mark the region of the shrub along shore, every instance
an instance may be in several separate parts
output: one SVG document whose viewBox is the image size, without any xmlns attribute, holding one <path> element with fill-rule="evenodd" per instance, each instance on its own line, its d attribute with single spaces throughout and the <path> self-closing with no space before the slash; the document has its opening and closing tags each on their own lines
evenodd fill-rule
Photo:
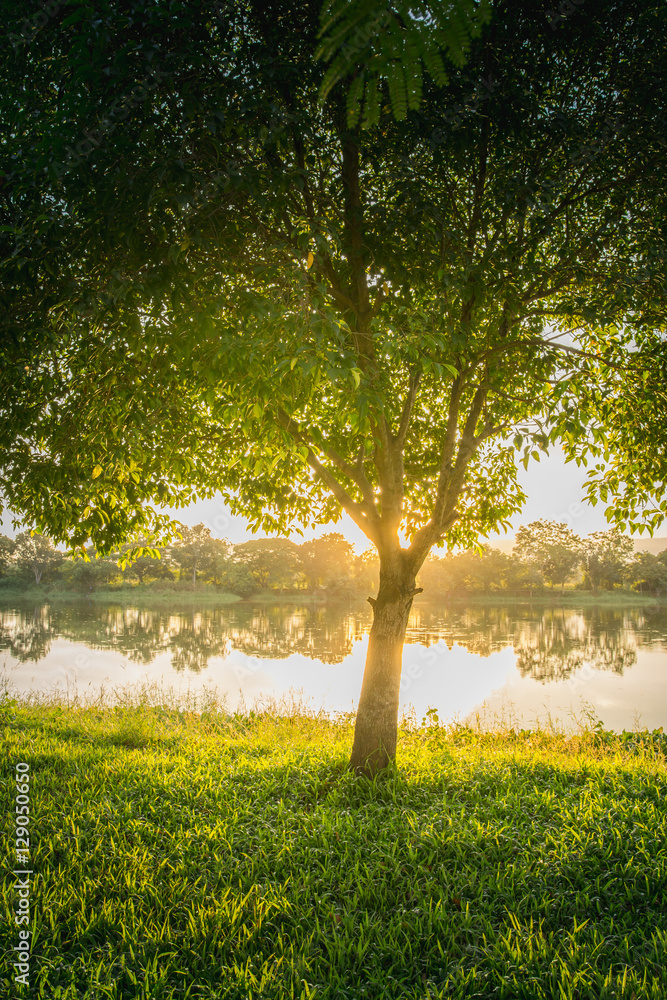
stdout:
<svg viewBox="0 0 667 1000">
<path fill-rule="evenodd" d="M 569 735 L 549 731 L 485 733 L 403 720 L 396 768 L 371 782 L 346 772 L 354 718 L 310 714 L 297 704 L 232 716 L 213 699 L 184 707 L 136 696 L 114 706 L 4 697 L 1 703 L 4 816 L 13 814 L 14 764 L 28 762 L 31 776 L 31 980 L 34 996 L 118 1000 L 227 1000 L 492 998 L 539 1000 L 586 998 L 663 998 L 667 993 L 664 897 L 667 875 L 667 738 L 660 732 L 615 735 L 596 729 Z M 5 955 L 16 943 L 12 889 L 7 888 L 0 937 Z M 2 994 L 14 995 L 13 970 L 6 963 L 0 977 Z"/>
</svg>

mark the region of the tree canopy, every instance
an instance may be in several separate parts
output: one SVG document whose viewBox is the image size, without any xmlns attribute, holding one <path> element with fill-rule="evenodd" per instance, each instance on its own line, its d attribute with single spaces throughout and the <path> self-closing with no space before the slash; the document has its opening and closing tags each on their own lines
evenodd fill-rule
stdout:
<svg viewBox="0 0 667 1000">
<path fill-rule="evenodd" d="M 26 41 L 6 42 L 2 68 L 3 157 L 1 279 L 3 329 L 0 444 L 6 499 L 12 508 L 57 540 L 107 551 L 125 540 L 167 530 L 160 504 L 180 505 L 220 490 L 234 511 L 270 533 L 335 520 L 344 509 L 380 551 L 380 581 L 378 643 L 402 640 L 419 568 L 433 544 L 468 545 L 505 523 L 523 504 L 516 468 L 558 440 L 569 457 L 608 459 L 592 469 L 590 496 L 604 500 L 619 525 L 657 526 L 665 515 L 665 193 L 665 4 L 660 0 L 594 0 L 556 20 L 527 2 L 448 5 L 463 18 L 459 50 L 451 45 L 457 17 L 441 21 L 442 5 L 392 3 L 381 33 L 349 47 L 354 16 L 370 27 L 377 6 L 248 1 L 232 4 L 96 1 L 57 7 Z M 377 660 L 389 719 L 398 703 L 398 685 L 387 681 L 384 653 Z M 6 21 L 15 40 L 20 13 L 5 2 Z"/>
<path fill-rule="evenodd" d="M 50 539 L 38 533 L 24 532 L 17 534 L 11 553 L 11 562 L 19 568 L 34 574 L 35 583 L 40 584 L 44 573 L 58 566 L 63 557 L 62 555 L 53 545 Z"/>
<path fill-rule="evenodd" d="M 522 504 L 515 463 L 557 437 L 573 455 L 594 444 L 615 446 L 614 474 L 655 500 L 664 476 L 664 444 L 648 468 L 633 448 L 633 435 L 654 425 L 663 397 L 664 231 L 659 230 L 659 174 L 664 158 L 664 58 L 658 43 L 666 14 L 662 3 L 591 4 L 553 31 L 527 4 L 498 5 L 465 64 L 444 82 L 427 78 L 419 106 L 398 123 L 383 102 L 377 125 L 350 129 L 345 113 L 350 77 L 336 84 L 323 105 L 318 5 L 242 4 L 218 9 L 199 4 L 71 5 L 55 12 L 37 35 L 5 52 L 3 112 L 11 127 L 4 151 L 2 287 L 5 330 L 2 437 L 7 500 L 58 540 L 106 548 L 160 523 L 149 504 L 182 504 L 220 488 L 234 509 L 269 531 L 335 518 L 344 507 L 375 542 L 402 523 L 420 550 L 441 539 L 466 543 L 503 523 Z M 625 429 L 611 415 L 596 427 L 598 411 L 646 400 Z"/>
<path fill-rule="evenodd" d="M 566 581 L 582 560 L 583 546 L 580 538 L 565 525 L 557 521 L 537 521 L 520 528 L 517 533 L 515 549 L 519 558 L 530 565 L 535 566 L 552 585 L 560 584 L 562 590 Z M 602 546 L 602 540 L 598 538 L 598 544 Z M 628 539 L 631 551 L 632 542 Z"/>
</svg>

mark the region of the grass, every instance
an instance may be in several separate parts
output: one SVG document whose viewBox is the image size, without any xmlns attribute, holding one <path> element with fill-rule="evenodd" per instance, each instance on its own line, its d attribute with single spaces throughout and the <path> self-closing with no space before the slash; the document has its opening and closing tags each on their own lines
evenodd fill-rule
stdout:
<svg viewBox="0 0 667 1000">
<path fill-rule="evenodd" d="M 291 704 L 230 716 L 211 694 L 181 707 L 145 693 L 109 705 L 8 697 L 1 703 L 4 818 L 13 814 L 13 766 L 18 760 L 30 763 L 33 889 L 32 995 L 47 1000 L 218 1000 L 343 1000 L 491 998 L 557 1000 L 657 1000 L 667 995 L 665 897 L 667 863 L 667 739 L 659 733 L 611 734 L 591 729 L 569 736 L 555 732 L 483 732 L 403 721 L 399 744 L 399 768 L 372 781 L 352 777 L 345 769 L 352 738 L 352 717 L 325 718 Z M 16 943 L 11 917 L 15 893 L 8 878 L 4 888 L 0 936 L 5 955 Z M 0 993 L 27 996 L 12 983 L 7 965 L 0 972 Z M 10 846 L 14 830 L 6 823 L 4 843 Z"/>
<path fill-rule="evenodd" d="M 281 594 L 277 591 L 267 589 L 259 591 L 244 599 L 246 603 L 288 604 L 315 605 L 349 603 L 356 603 L 360 601 L 365 601 L 365 597 L 358 594 L 345 596 L 336 595 L 325 598 L 320 595 L 311 594 L 304 591 Z"/>
<path fill-rule="evenodd" d="M 7 603 L 13 601 L 31 601 L 36 600 L 54 602 L 91 601 L 95 603 L 139 606 L 144 607 L 165 606 L 176 607 L 184 605 L 215 606 L 240 602 L 241 598 L 237 595 L 211 589 L 198 588 L 194 591 L 190 588 L 161 590 L 136 586 L 102 589 L 86 592 L 61 590 L 44 586 L 21 590 L 14 588 L 0 588 L 0 603 Z"/>
<path fill-rule="evenodd" d="M 553 591 L 545 590 L 535 593 L 532 598 L 528 595 L 514 595 L 499 591 L 487 594 L 463 594 L 445 598 L 441 596 L 434 598 L 432 594 L 424 594 L 415 599 L 415 603 L 424 603 L 442 601 L 447 603 L 469 605 L 536 605 L 577 607 L 588 606 L 640 606 L 657 605 L 667 603 L 667 594 L 658 596 L 640 593 L 636 591 L 623 589 L 593 592 L 580 590 L 566 590 L 562 596 L 559 589 Z"/>
<path fill-rule="evenodd" d="M 129 605 L 142 607 L 219 606 L 233 603 L 306 605 L 365 604 L 365 596 L 331 597 L 327 599 L 306 593 L 280 594 L 274 591 L 261 591 L 247 598 L 206 587 L 197 588 L 194 592 L 186 588 L 161 589 L 150 586 L 135 586 L 100 589 L 90 592 L 68 591 L 45 585 L 23 589 L 0 585 L 0 605 L 19 601 L 64 602 L 89 600 L 99 604 Z M 594 593 L 577 590 L 566 590 L 563 596 L 559 591 L 541 591 L 533 596 L 508 594 L 501 591 L 488 594 L 464 594 L 446 597 L 430 592 L 418 596 L 414 604 L 478 605 L 587 607 L 592 606 L 655 606 L 667 603 L 667 595 L 656 596 L 621 589 Z"/>
</svg>

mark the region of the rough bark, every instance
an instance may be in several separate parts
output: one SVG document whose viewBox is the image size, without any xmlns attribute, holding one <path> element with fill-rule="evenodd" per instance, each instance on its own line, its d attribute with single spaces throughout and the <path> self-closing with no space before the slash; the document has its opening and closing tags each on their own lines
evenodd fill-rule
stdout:
<svg viewBox="0 0 667 1000">
<path fill-rule="evenodd" d="M 377 599 L 369 598 L 374 613 L 356 721 L 350 768 L 357 773 L 370 776 L 387 767 L 395 757 L 397 740 L 399 697 L 403 647 L 409 614 L 414 596 L 420 592 L 415 586 L 415 574 L 400 564 L 400 559 L 384 560 L 381 556 L 380 583 Z"/>
</svg>

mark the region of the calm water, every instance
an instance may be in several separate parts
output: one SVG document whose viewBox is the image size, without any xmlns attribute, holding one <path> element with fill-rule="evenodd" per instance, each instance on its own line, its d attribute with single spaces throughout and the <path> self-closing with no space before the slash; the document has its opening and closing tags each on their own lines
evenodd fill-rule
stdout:
<svg viewBox="0 0 667 1000">
<path fill-rule="evenodd" d="M 89 697 L 104 687 L 108 692 L 147 681 L 170 687 L 177 693 L 215 687 L 231 709 L 263 699 L 297 693 L 314 708 L 353 711 L 359 695 L 371 616 L 366 604 L 353 608 L 251 605 L 171 611 L 96 605 L 84 600 L 77 604 L 0 607 L 0 666 L 11 687 L 20 691 L 74 691 Z M 429 707 L 436 708 L 442 721 L 481 717 L 489 724 L 500 717 L 529 725 L 550 716 L 568 724 L 588 710 L 612 729 L 667 726 L 667 607 L 561 609 L 503 605 L 467 607 L 419 604 L 413 608 L 404 655 L 401 706 L 421 719 Z"/>
</svg>

